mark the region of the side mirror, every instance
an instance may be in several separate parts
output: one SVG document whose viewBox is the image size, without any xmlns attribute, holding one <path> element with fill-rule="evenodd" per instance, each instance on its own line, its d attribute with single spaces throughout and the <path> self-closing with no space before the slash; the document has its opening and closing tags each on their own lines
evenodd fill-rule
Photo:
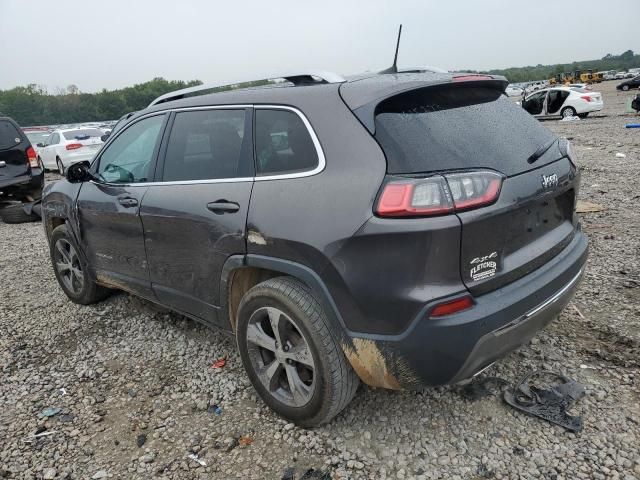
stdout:
<svg viewBox="0 0 640 480">
<path fill-rule="evenodd" d="M 110 132 L 103 134 L 100 138 L 102 142 L 104 142 L 109 138 L 110 134 Z"/>
<path fill-rule="evenodd" d="M 66 169 L 66 176 L 67 180 L 71 183 L 79 183 L 83 182 L 88 181 L 94 178 L 90 171 L 89 172 L 90 162 L 88 161 L 84 161 L 73 164 Z"/>
</svg>

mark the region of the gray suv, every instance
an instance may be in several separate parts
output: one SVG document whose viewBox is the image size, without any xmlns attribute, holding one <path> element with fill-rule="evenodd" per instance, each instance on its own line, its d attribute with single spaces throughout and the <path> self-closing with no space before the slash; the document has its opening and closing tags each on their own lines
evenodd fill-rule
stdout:
<svg viewBox="0 0 640 480">
<path fill-rule="evenodd" d="M 296 74 L 261 87 L 206 93 L 211 86 L 190 88 L 160 97 L 147 108 L 130 116 L 113 133 L 92 162 L 69 167 L 66 179 L 45 188 L 43 218 L 55 274 L 64 292 L 73 302 L 88 304 L 101 300 L 113 289 L 124 290 L 234 334 L 246 372 L 263 400 L 279 414 L 306 427 L 329 421 L 352 400 L 360 380 L 374 387 L 409 389 L 465 381 L 526 341 L 558 315 L 569 300 L 582 275 L 587 256 L 587 242 L 574 211 L 580 176 L 568 141 L 556 137 L 503 95 L 508 82 L 502 77 L 415 71 L 403 73 L 369 74 L 347 79 L 331 74 Z"/>
</svg>

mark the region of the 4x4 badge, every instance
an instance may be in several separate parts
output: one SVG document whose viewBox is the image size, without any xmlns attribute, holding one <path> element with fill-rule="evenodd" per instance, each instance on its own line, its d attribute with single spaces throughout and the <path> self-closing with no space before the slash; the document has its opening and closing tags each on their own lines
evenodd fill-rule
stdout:
<svg viewBox="0 0 640 480">
<path fill-rule="evenodd" d="M 542 187 L 546 189 L 547 188 L 549 188 L 554 187 L 558 185 L 558 176 L 556 173 L 549 175 L 542 175 Z"/>
</svg>

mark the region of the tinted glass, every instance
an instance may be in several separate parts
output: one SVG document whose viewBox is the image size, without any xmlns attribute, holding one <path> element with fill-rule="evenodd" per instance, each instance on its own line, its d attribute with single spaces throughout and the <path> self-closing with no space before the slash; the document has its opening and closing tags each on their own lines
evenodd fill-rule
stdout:
<svg viewBox="0 0 640 480">
<path fill-rule="evenodd" d="M 49 138 L 47 142 L 47 145 L 55 145 L 59 143 L 59 141 L 60 137 L 58 133 L 53 133 Z"/>
<path fill-rule="evenodd" d="M 136 183 L 149 181 L 153 159 L 153 155 L 159 136 L 164 119 L 164 114 L 144 119 L 135 123 L 120 134 L 106 149 L 100 158 L 97 175 L 103 180 L 110 183 Z"/>
<path fill-rule="evenodd" d="M 68 140 L 80 139 L 94 137 L 100 137 L 104 134 L 101 130 L 95 129 L 81 129 L 65 132 L 63 132 L 63 136 Z"/>
<path fill-rule="evenodd" d="M 162 181 L 178 181 L 232 178 L 248 176 L 247 171 L 250 161 L 241 161 L 247 155 L 242 155 L 245 124 L 245 110 L 223 110 L 210 110 L 182 112 L 176 114 L 167 146 Z"/>
<path fill-rule="evenodd" d="M 299 116 L 293 112 L 285 110 L 275 110 L 259 109 L 255 111 L 257 172 L 258 175 L 267 175 L 289 173 L 311 170 L 318 165 L 318 155 L 308 130 Z"/>
<path fill-rule="evenodd" d="M 13 147 L 21 142 L 21 136 L 19 132 L 16 128 L 11 122 L 4 120 L 0 120 L 0 149 L 7 149 Z"/>
<path fill-rule="evenodd" d="M 527 162 L 527 158 L 543 144 L 552 138 L 552 134 L 522 108 L 496 90 L 478 86 L 453 85 L 449 86 L 424 88 L 395 96 L 379 105 L 375 117 L 376 132 L 375 136 L 386 154 L 388 173 L 413 173 L 466 168 L 489 168 L 510 175 L 533 168 Z M 542 158 L 535 164 L 536 168 L 556 158 Z"/>
</svg>

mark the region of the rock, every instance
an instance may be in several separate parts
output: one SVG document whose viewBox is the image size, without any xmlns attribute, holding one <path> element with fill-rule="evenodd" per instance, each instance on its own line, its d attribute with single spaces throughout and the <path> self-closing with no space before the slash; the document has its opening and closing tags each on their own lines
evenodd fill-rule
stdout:
<svg viewBox="0 0 640 480">
<path fill-rule="evenodd" d="M 94 480 L 98 480 L 103 479 L 108 477 L 108 474 L 106 470 L 98 470 L 91 478 Z"/>
<path fill-rule="evenodd" d="M 152 452 L 150 452 L 143 455 L 138 458 L 139 462 L 142 463 L 148 464 L 153 462 L 155 458 L 155 454 Z"/>
<path fill-rule="evenodd" d="M 55 478 L 57 474 L 57 470 L 54 468 L 47 468 L 43 470 L 42 474 L 42 478 L 45 480 L 51 480 Z"/>
</svg>

